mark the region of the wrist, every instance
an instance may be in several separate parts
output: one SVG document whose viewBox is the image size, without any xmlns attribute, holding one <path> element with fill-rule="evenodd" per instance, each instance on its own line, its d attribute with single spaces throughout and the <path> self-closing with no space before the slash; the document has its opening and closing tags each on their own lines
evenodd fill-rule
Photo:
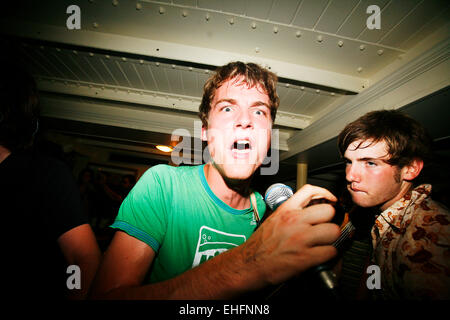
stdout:
<svg viewBox="0 0 450 320">
<path fill-rule="evenodd" d="M 210 296 L 214 298 L 225 299 L 235 298 L 250 291 L 256 290 L 264 286 L 264 282 L 261 279 L 258 268 L 256 268 L 255 261 L 250 258 L 244 244 L 224 252 L 212 259 L 199 266 L 200 268 L 205 267 L 208 273 L 202 272 L 202 274 L 208 274 L 210 285 Z"/>
</svg>

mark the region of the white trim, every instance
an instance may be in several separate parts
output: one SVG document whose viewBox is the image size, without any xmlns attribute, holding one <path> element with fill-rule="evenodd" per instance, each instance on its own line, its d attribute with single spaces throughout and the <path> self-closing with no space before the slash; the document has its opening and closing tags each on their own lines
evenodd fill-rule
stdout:
<svg viewBox="0 0 450 320">
<path fill-rule="evenodd" d="M 285 160 L 302 152 L 314 146 L 336 137 L 346 124 L 356 119 L 369 111 L 383 109 L 397 109 L 443 88 L 450 85 L 450 63 L 448 59 L 450 39 L 447 39 L 411 61 L 390 75 L 349 100 L 313 123 L 308 127 L 292 136 L 288 141 L 289 151 L 280 156 L 280 160 Z"/>
</svg>

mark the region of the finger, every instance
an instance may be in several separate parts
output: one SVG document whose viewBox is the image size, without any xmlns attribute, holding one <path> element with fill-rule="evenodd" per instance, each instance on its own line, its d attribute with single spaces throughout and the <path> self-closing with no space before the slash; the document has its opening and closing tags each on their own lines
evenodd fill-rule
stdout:
<svg viewBox="0 0 450 320">
<path fill-rule="evenodd" d="M 340 235 L 340 231 L 339 227 L 335 224 L 331 223 L 323 223 L 311 227 L 308 231 L 308 234 L 305 234 L 303 238 L 305 245 L 311 247 L 318 246 L 331 245 L 338 239 Z"/>
<path fill-rule="evenodd" d="M 309 257 L 310 255 L 309 262 L 311 263 L 311 267 L 314 266 L 324 263 L 330 260 L 336 256 L 337 254 L 337 249 L 334 247 L 329 245 L 327 246 L 318 246 L 309 249 Z"/>
<path fill-rule="evenodd" d="M 302 222 L 307 223 L 313 225 L 330 221 L 334 217 L 335 209 L 329 204 L 319 204 L 317 205 L 311 206 L 301 210 L 298 213 Z"/>
<path fill-rule="evenodd" d="M 318 199 L 323 198 L 328 200 L 331 202 L 336 202 L 337 198 L 333 194 L 327 190 L 323 188 L 307 184 L 306 184 L 295 193 L 286 203 L 289 203 L 289 208 L 303 208 L 313 199 Z"/>
</svg>

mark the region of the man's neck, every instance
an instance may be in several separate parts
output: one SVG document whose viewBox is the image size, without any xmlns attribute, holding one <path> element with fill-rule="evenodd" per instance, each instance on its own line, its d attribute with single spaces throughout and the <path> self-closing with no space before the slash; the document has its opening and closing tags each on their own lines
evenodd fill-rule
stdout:
<svg viewBox="0 0 450 320">
<path fill-rule="evenodd" d="M 380 207 L 381 211 L 384 211 L 390 207 L 396 202 L 402 198 L 403 198 L 405 194 L 411 190 L 413 186 L 412 182 L 407 181 L 403 181 L 400 191 L 397 195 L 397 196 L 385 203 Z"/>
<path fill-rule="evenodd" d="M 239 188 L 234 188 L 230 181 L 226 181 L 217 169 L 210 162 L 204 166 L 204 174 L 209 186 L 215 195 L 232 208 L 240 210 L 245 209 L 250 207 L 249 192 L 248 193 L 250 181 L 239 181 Z"/>
<path fill-rule="evenodd" d="M 12 152 L 8 149 L 0 145 L 0 163 L 2 163 L 11 153 Z"/>
</svg>

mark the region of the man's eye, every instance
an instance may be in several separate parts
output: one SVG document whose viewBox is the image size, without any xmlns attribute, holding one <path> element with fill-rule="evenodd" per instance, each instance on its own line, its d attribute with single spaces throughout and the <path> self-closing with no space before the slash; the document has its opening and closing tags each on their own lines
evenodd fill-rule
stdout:
<svg viewBox="0 0 450 320">
<path fill-rule="evenodd" d="M 376 166 L 376 163 L 371 161 L 368 161 L 367 164 L 368 166 L 372 167 Z"/>
<path fill-rule="evenodd" d="M 259 116 L 261 115 L 265 115 L 265 112 L 261 110 L 257 109 L 259 110 L 255 110 L 255 114 Z"/>
<path fill-rule="evenodd" d="M 222 111 L 227 112 L 231 112 L 232 110 L 232 108 L 228 106 L 223 108 L 222 107 Z"/>
</svg>

